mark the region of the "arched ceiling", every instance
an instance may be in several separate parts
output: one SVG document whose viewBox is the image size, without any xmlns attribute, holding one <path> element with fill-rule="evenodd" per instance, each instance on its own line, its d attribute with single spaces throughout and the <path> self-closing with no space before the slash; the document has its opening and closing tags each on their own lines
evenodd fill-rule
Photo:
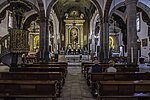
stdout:
<svg viewBox="0 0 150 100">
<path fill-rule="evenodd" d="M 150 9 L 150 0 L 139 0 L 139 2 L 141 2 L 148 6 Z"/>
<path fill-rule="evenodd" d="M 113 7 L 110 12 L 109 15 L 110 18 L 114 12 L 115 15 L 116 14 L 121 17 L 124 21 L 125 22 L 127 17 L 126 14 L 126 9 L 125 0 L 124 1 L 124 3 L 123 0 L 122 1 L 122 2 L 116 2 L 116 4 L 113 0 L 111 7 L 112 7 L 113 4 Z M 139 0 L 141 1 L 137 3 L 137 12 L 141 12 L 146 14 L 144 15 L 148 15 L 146 16 L 150 18 L 150 7 L 148 6 L 147 5 L 149 4 L 150 4 L 150 0 L 148 3 L 148 0 Z M 146 6 L 146 1 L 147 3 L 147 4 Z M 115 4 L 117 5 L 114 5 Z"/>
<path fill-rule="evenodd" d="M 90 17 L 95 12 L 96 8 L 90 0 L 58 0 L 58 2 L 54 5 L 53 9 L 54 9 L 58 17 L 66 15 L 64 14 L 67 13 L 71 10 L 75 10 L 80 12 L 84 14 L 84 16 L 86 16 Z"/>
<path fill-rule="evenodd" d="M 91 9 L 92 5 L 91 7 L 92 3 L 90 2 L 94 1 L 98 2 L 103 11 L 102 12 L 104 13 L 106 8 L 110 8 L 109 12 L 110 14 L 111 10 L 115 7 L 114 6 L 120 3 L 126 1 L 124 0 L 112 0 L 112 1 L 112 2 L 110 6 L 111 7 L 107 7 L 105 6 L 109 4 L 106 3 L 111 3 L 107 1 L 111 1 L 111 0 L 55 0 L 58 1 L 59 1 L 58 6 L 60 7 L 59 9 L 63 7 L 64 9 L 64 13 L 66 10 L 67 9 L 72 6 L 76 6 L 83 9 L 83 8 L 86 9 L 84 8 L 89 9 Z M 41 9 L 39 7 L 40 4 L 38 4 L 39 1 L 43 3 L 43 7 L 45 12 L 44 13 L 46 16 L 46 13 L 48 6 L 53 0 L 13 0 L 16 1 L 25 1 L 31 3 L 31 4 L 36 6 L 37 9 Z M 0 13 L 1 13 L 3 9 L 4 9 L 8 6 L 9 6 L 7 2 L 9 1 L 14 1 L 12 0 L 0 0 Z M 138 0 L 138 2 L 140 2 L 144 4 L 150 8 L 150 0 Z M 7 3 L 7 6 L 6 5 L 5 2 L 6 3 Z M 4 3 L 5 5 L 3 5 Z"/>
<path fill-rule="evenodd" d="M 77 6 L 81 7 L 81 6 L 86 8 L 89 9 L 91 5 L 91 2 L 88 0 L 59 0 L 58 3 L 58 4 L 62 5 L 59 7 L 66 7 L 73 6 Z"/>
</svg>

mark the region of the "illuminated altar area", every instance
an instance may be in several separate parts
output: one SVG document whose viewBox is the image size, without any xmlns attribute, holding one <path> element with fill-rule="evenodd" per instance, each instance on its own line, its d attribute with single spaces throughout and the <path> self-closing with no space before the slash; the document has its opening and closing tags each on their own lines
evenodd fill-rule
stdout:
<svg viewBox="0 0 150 100">
<path fill-rule="evenodd" d="M 70 51 L 75 53 L 78 49 L 79 50 L 83 49 L 84 45 L 84 41 L 88 39 L 84 38 L 85 37 L 83 33 L 83 27 L 85 20 L 83 19 L 84 17 L 85 16 L 81 13 L 80 15 L 78 11 L 71 11 L 73 12 L 68 13 L 70 14 L 66 13 L 66 19 L 64 20 L 65 24 L 65 47 L 66 45 L 65 49 L 67 50 L 71 50 Z"/>
</svg>

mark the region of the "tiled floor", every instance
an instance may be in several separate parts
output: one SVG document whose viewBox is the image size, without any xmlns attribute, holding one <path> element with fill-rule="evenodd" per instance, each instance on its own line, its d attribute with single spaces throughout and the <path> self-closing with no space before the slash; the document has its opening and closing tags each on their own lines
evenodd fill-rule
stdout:
<svg viewBox="0 0 150 100">
<path fill-rule="evenodd" d="M 57 99 L 60 100 L 97 100 L 93 98 L 90 92 L 90 90 L 86 83 L 86 81 L 84 77 L 81 73 L 81 67 L 79 66 L 69 66 L 68 69 L 68 74 L 66 78 L 65 84 L 62 90 L 62 95 L 61 93 L 60 98 Z"/>
</svg>

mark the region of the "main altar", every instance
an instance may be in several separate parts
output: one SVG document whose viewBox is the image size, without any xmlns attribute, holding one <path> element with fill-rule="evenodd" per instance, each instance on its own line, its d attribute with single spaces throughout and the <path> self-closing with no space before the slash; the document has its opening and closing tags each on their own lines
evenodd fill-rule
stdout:
<svg viewBox="0 0 150 100">
<path fill-rule="evenodd" d="M 69 62 L 76 62 L 89 61 L 89 55 L 65 55 L 65 59 Z"/>
<path fill-rule="evenodd" d="M 85 20 L 84 19 L 83 20 L 84 16 L 83 14 L 76 11 L 73 11 L 69 13 L 66 13 L 66 17 L 64 21 L 65 23 L 65 46 L 66 46 L 65 48 L 66 50 L 71 49 L 71 51 L 75 50 L 76 51 L 79 49 L 83 49 L 84 45 L 86 44 L 83 42 L 87 40 L 87 34 L 85 35 L 86 34 L 82 34 L 84 33 L 83 28 Z"/>
<path fill-rule="evenodd" d="M 87 59 L 85 60 L 89 59 L 88 52 L 87 43 L 88 45 L 88 33 L 84 30 L 86 29 L 85 26 L 86 24 L 85 23 L 84 14 L 76 10 L 73 10 L 67 13 L 65 13 L 65 20 L 64 18 L 65 26 L 65 33 L 63 34 L 62 39 L 64 41 L 65 47 L 65 49 L 64 47 L 66 54 L 65 52 L 65 57 L 68 61 L 69 62 L 77 62 Z"/>
</svg>

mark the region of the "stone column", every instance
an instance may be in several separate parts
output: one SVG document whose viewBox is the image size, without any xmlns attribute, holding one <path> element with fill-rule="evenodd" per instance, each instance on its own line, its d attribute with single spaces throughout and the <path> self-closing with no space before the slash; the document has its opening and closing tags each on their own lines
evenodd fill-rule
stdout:
<svg viewBox="0 0 150 100">
<path fill-rule="evenodd" d="M 106 62 L 108 61 L 109 57 L 109 25 L 108 20 L 104 20 L 103 27 L 103 45 L 104 57 L 103 61 Z"/>
<path fill-rule="evenodd" d="M 138 55 L 137 52 L 138 54 L 137 45 L 137 37 L 136 22 L 136 9 L 137 1 L 139 0 L 127 0 L 124 2 L 126 2 L 127 18 L 127 63 L 129 64 L 133 63 L 131 64 L 137 64 Z"/>
<path fill-rule="evenodd" d="M 48 25 L 48 18 L 45 17 L 43 18 L 44 17 L 40 18 L 40 40 L 39 55 L 39 60 L 42 62 L 48 62 L 49 60 L 49 40 Z"/>
<path fill-rule="evenodd" d="M 100 50 L 99 54 L 100 52 L 99 57 L 99 59 L 102 63 L 104 56 L 103 43 L 103 31 L 104 33 L 103 29 L 104 27 L 103 26 L 104 22 L 103 21 L 105 20 L 101 19 L 100 20 L 100 28 L 101 26 L 100 31 Z"/>
</svg>

